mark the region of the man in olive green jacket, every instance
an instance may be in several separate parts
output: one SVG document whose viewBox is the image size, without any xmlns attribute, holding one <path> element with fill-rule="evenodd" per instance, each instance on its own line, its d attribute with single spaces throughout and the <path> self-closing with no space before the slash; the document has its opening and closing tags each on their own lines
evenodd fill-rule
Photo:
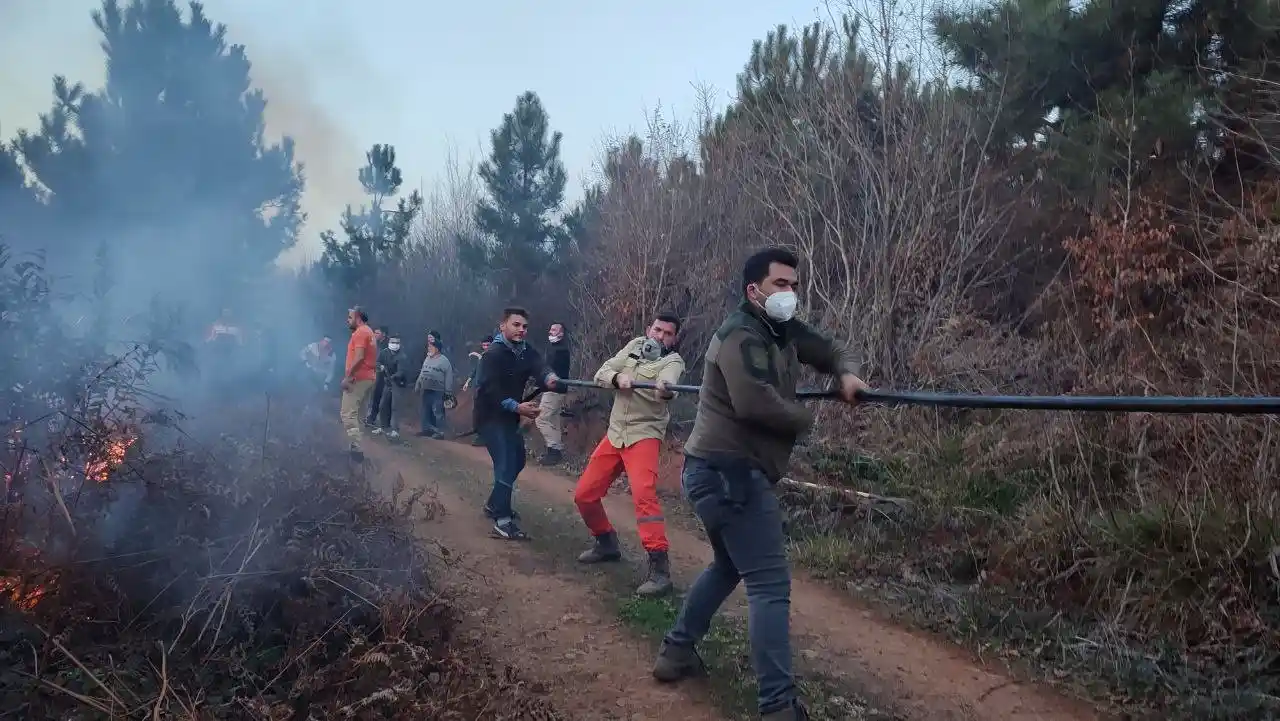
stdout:
<svg viewBox="0 0 1280 721">
<path fill-rule="evenodd" d="M 602 501 L 609 488 L 624 470 L 629 480 L 641 542 L 649 557 L 649 578 L 636 590 L 640 596 L 660 596 L 672 591 L 664 515 L 657 494 L 657 480 L 661 443 L 666 434 L 669 418 L 668 402 L 676 395 L 665 387 L 678 384 L 684 369 L 684 361 L 673 348 L 680 326 L 679 318 L 664 313 L 655 319 L 644 336 L 634 339 L 601 367 L 594 377 L 600 386 L 617 388 L 606 434 L 593 453 L 575 488 L 575 501 L 583 519 L 594 538 L 594 545 L 578 557 L 580 563 L 595 563 L 621 560 L 616 532 L 607 517 Z M 635 381 L 657 384 L 658 390 L 631 388 Z"/>
<path fill-rule="evenodd" d="M 745 582 L 749 606 L 751 658 L 758 680 L 758 705 L 762 718 L 771 721 L 803 721 L 808 715 L 799 700 L 791 666 L 789 634 L 790 568 L 786 555 L 782 513 L 774 488 L 786 469 L 795 442 L 812 424 L 813 414 L 795 398 L 802 364 L 839 378 L 842 397 L 852 405 L 866 384 L 858 377 L 853 355 L 795 317 L 798 257 L 783 249 L 768 249 L 746 260 L 742 280 L 743 304 L 726 319 L 709 345 L 695 426 L 687 445 L 681 485 L 706 530 L 713 549 L 713 561 L 691 586 L 677 620 L 664 639 L 652 674 L 661 681 L 675 681 L 702 669 L 694 646 L 707 632 L 713 615 L 739 582 Z"/>
</svg>

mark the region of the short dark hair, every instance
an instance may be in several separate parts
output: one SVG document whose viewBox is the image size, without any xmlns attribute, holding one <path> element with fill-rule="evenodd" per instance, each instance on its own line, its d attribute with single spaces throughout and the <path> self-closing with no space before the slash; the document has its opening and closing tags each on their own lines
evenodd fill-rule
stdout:
<svg viewBox="0 0 1280 721">
<path fill-rule="evenodd" d="M 441 342 L 441 336 L 439 332 L 434 330 L 430 330 L 427 334 L 427 339 L 429 343 L 433 338 L 435 343 L 435 344 L 439 345 Z"/>
<path fill-rule="evenodd" d="M 742 274 L 742 284 L 740 290 L 745 298 L 747 286 L 760 283 L 768 277 L 770 267 L 774 262 L 795 269 L 799 267 L 799 257 L 791 251 L 781 247 L 774 247 L 759 251 L 749 257 L 744 264 Z"/>
<path fill-rule="evenodd" d="M 675 326 L 675 331 L 678 335 L 682 327 L 682 322 L 679 317 L 674 314 L 664 312 L 655 316 L 655 320 L 671 324 Z"/>
<path fill-rule="evenodd" d="M 379 327 L 379 331 L 388 337 L 390 334 L 390 330 L 387 325 L 383 325 Z"/>
<path fill-rule="evenodd" d="M 369 315 L 361 306 L 357 305 L 351 308 L 350 311 L 356 313 L 357 315 L 363 323 L 368 323 Z"/>
<path fill-rule="evenodd" d="M 516 306 L 503 308 L 502 317 L 502 322 L 507 321 L 511 316 L 518 315 L 523 317 L 527 320 L 529 317 L 529 313 L 524 308 Z"/>
<path fill-rule="evenodd" d="M 482 344 L 487 343 L 493 343 L 493 335 L 486 335 L 480 341 Z"/>
</svg>

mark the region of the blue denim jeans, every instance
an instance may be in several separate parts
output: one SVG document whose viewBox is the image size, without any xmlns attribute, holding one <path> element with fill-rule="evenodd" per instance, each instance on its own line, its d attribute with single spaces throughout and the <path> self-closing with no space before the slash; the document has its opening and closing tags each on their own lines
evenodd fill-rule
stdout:
<svg viewBox="0 0 1280 721">
<path fill-rule="evenodd" d="M 785 546 L 782 512 L 774 489 L 763 473 L 739 462 L 715 463 L 687 455 L 682 472 L 682 488 L 707 532 L 713 551 L 713 562 L 699 575 L 688 592 L 674 626 L 666 636 L 666 642 L 679 646 L 695 646 L 707 632 L 713 616 L 741 580 L 746 586 L 751 661 L 758 680 L 758 704 L 761 715 L 790 707 L 798 694 L 793 674 L 789 630 L 791 576 Z"/>
<path fill-rule="evenodd" d="M 428 390 L 421 391 L 421 417 L 420 428 L 423 432 L 432 433 L 442 433 L 446 431 L 445 420 L 444 398 L 445 394 L 442 390 Z"/>
<path fill-rule="evenodd" d="M 493 463 L 494 473 L 494 485 L 486 505 L 491 511 L 495 519 L 511 518 L 512 514 L 512 498 L 517 477 L 526 464 L 526 452 L 523 435 L 519 431 L 519 425 L 515 423 L 496 421 L 484 424 L 478 429 L 478 433 L 484 442 Z"/>
</svg>

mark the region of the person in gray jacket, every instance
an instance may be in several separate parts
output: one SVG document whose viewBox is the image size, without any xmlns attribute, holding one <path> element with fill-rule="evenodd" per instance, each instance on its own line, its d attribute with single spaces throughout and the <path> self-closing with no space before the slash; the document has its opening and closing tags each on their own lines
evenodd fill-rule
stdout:
<svg viewBox="0 0 1280 721">
<path fill-rule="evenodd" d="M 427 353 L 420 370 L 414 389 L 421 394 L 421 419 L 419 436 L 440 439 L 444 437 L 445 423 L 444 398 L 453 391 L 454 373 L 451 362 L 441 351 L 441 338 L 438 332 L 432 330 L 427 337 Z"/>
</svg>

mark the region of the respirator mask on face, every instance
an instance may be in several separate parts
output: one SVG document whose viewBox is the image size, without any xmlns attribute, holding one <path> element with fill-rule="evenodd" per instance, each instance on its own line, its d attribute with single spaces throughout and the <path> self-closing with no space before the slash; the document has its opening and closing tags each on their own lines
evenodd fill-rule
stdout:
<svg viewBox="0 0 1280 721">
<path fill-rule="evenodd" d="M 554 336 L 548 335 L 548 341 L 553 344 L 560 342 L 561 338 L 560 336 Z"/>
<path fill-rule="evenodd" d="M 776 322 L 786 322 L 794 318 L 798 303 L 798 299 L 794 291 L 787 290 L 776 292 L 766 297 L 765 301 L 762 307 L 768 317 Z"/>
<path fill-rule="evenodd" d="M 642 359 L 646 361 L 655 361 L 661 358 L 664 354 L 666 350 L 660 342 L 651 338 L 646 337 L 639 349 L 639 354 Z"/>
<path fill-rule="evenodd" d="M 400 350 L 400 343 L 397 341 L 393 341 L 388 343 L 388 349 L 394 352 Z"/>
</svg>

